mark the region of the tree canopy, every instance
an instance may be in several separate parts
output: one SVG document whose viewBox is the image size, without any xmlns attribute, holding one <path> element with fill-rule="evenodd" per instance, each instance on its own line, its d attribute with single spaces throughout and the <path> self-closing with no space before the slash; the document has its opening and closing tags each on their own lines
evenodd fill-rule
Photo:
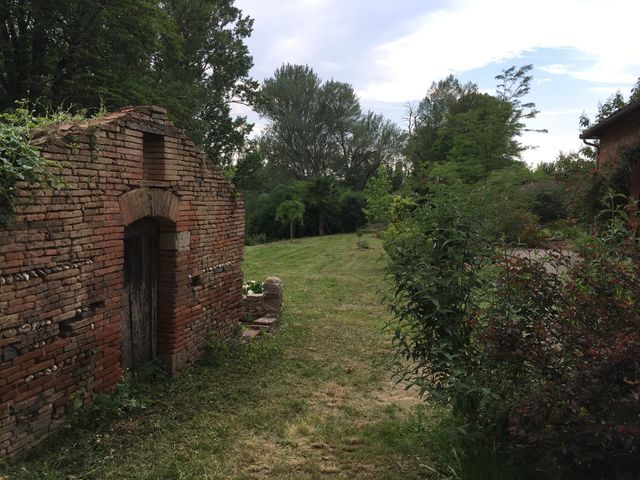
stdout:
<svg viewBox="0 0 640 480">
<path fill-rule="evenodd" d="M 534 103 L 522 101 L 529 92 L 532 78 L 528 73 L 533 66 L 526 65 L 520 68 L 511 67 L 495 77 L 500 82 L 494 95 L 480 93 L 476 84 L 472 83 L 463 84 L 453 76 L 432 84 L 425 97 L 416 108 L 410 107 L 407 120 L 411 134 L 406 151 L 412 166 L 414 181 L 417 185 L 425 183 L 425 177 L 434 166 L 452 162 L 446 169 L 464 183 L 474 183 L 486 177 L 491 171 L 509 166 L 520 159 L 521 153 L 528 148 L 520 142 L 519 138 L 527 129 L 524 121 L 535 117 L 537 112 Z"/>
<path fill-rule="evenodd" d="M 257 86 L 248 75 L 253 62 L 243 41 L 251 34 L 253 21 L 233 5 L 233 0 L 59 0 L 54 2 L 34 0 L 0 0 L 0 110 L 11 109 L 17 100 L 26 99 L 41 104 L 43 108 L 64 105 L 77 109 L 118 108 L 126 105 L 157 103 L 167 107 L 173 120 L 217 161 L 229 159 L 231 152 L 241 145 L 249 128 L 245 119 L 231 119 L 230 106 L 232 101 L 250 102 Z"/>
<path fill-rule="evenodd" d="M 353 87 L 349 84 L 332 80 L 323 83 L 317 74 L 308 66 L 286 64 L 277 69 L 272 77 L 265 80 L 263 86 L 264 103 L 259 108 L 260 112 L 269 122 L 263 137 L 263 145 L 268 162 L 298 180 L 305 180 L 313 177 L 332 176 L 349 187 L 361 190 L 380 164 L 390 165 L 399 158 L 405 136 L 395 124 L 372 112 L 363 113 Z"/>
</svg>

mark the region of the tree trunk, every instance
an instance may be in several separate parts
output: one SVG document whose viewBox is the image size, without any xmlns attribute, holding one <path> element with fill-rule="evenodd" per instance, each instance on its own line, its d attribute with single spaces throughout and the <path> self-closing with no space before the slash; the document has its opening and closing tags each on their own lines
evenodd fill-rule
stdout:
<svg viewBox="0 0 640 480">
<path fill-rule="evenodd" d="M 320 207 L 318 209 L 319 233 L 319 236 L 323 236 L 324 234 L 325 217 L 325 213 L 324 208 Z"/>
</svg>

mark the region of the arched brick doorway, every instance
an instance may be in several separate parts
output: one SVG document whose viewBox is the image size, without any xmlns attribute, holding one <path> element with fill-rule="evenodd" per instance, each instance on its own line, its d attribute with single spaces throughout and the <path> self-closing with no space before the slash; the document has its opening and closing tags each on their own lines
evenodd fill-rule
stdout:
<svg viewBox="0 0 640 480">
<path fill-rule="evenodd" d="M 135 369 L 156 356 L 157 334 L 158 252 L 158 224 L 150 218 L 144 218 L 133 223 L 125 229 L 124 241 L 123 304 L 122 327 L 121 362 L 123 369 Z"/>
<path fill-rule="evenodd" d="M 152 188 L 140 188 L 123 195 L 119 200 L 125 226 L 123 248 L 123 279 L 121 365 L 123 369 L 134 369 L 157 356 L 169 364 L 172 358 L 175 340 L 176 278 L 176 257 L 180 242 L 190 238 L 175 231 L 179 208 L 179 199 L 168 191 Z"/>
</svg>

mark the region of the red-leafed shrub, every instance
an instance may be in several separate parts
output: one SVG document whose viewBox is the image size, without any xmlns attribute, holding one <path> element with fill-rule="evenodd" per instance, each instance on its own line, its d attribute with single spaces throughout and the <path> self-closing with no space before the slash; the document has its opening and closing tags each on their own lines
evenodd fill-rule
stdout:
<svg viewBox="0 0 640 480">
<path fill-rule="evenodd" d="M 420 394 L 445 404 L 465 423 L 458 430 L 479 441 L 476 446 L 501 447 L 528 468 L 535 465 L 546 472 L 564 470 L 562 476 L 601 479 L 640 478 L 640 244 L 628 227 L 628 214 L 609 193 L 609 208 L 600 215 L 602 232 L 578 255 L 535 252 L 529 257 L 507 255 L 492 257 L 495 247 L 482 224 L 468 207 L 448 201 L 428 202 L 416 209 L 410 217 L 388 228 L 384 243 L 390 259 L 387 270 L 395 288 L 390 299 L 394 320 L 390 324 L 399 361 L 399 375 L 420 388 Z"/>
<path fill-rule="evenodd" d="M 614 247 L 595 246 L 584 252 L 579 260 L 569 258 L 559 253 L 539 259 L 508 257 L 498 262 L 500 270 L 498 284 L 488 305 L 476 314 L 474 339 L 479 351 L 479 371 L 474 377 L 486 379 L 485 387 L 493 392 L 493 402 L 474 414 L 483 426 L 503 425 L 503 431 L 496 431 L 504 443 L 515 450 L 525 452 L 529 458 L 551 459 L 566 470 L 584 472 L 596 478 L 612 478 L 619 473 L 640 475 L 640 251 L 634 242 Z"/>
</svg>

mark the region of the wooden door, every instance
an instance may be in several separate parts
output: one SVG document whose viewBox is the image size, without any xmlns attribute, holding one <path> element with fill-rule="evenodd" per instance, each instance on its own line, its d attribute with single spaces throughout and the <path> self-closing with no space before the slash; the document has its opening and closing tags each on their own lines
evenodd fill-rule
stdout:
<svg viewBox="0 0 640 480">
<path fill-rule="evenodd" d="M 156 315 L 157 295 L 157 271 L 158 267 L 157 248 L 157 225 L 152 219 L 141 219 L 125 229 L 124 250 L 124 279 L 122 352 L 121 361 L 123 369 L 133 369 L 150 360 L 155 356 L 157 325 Z"/>
</svg>

